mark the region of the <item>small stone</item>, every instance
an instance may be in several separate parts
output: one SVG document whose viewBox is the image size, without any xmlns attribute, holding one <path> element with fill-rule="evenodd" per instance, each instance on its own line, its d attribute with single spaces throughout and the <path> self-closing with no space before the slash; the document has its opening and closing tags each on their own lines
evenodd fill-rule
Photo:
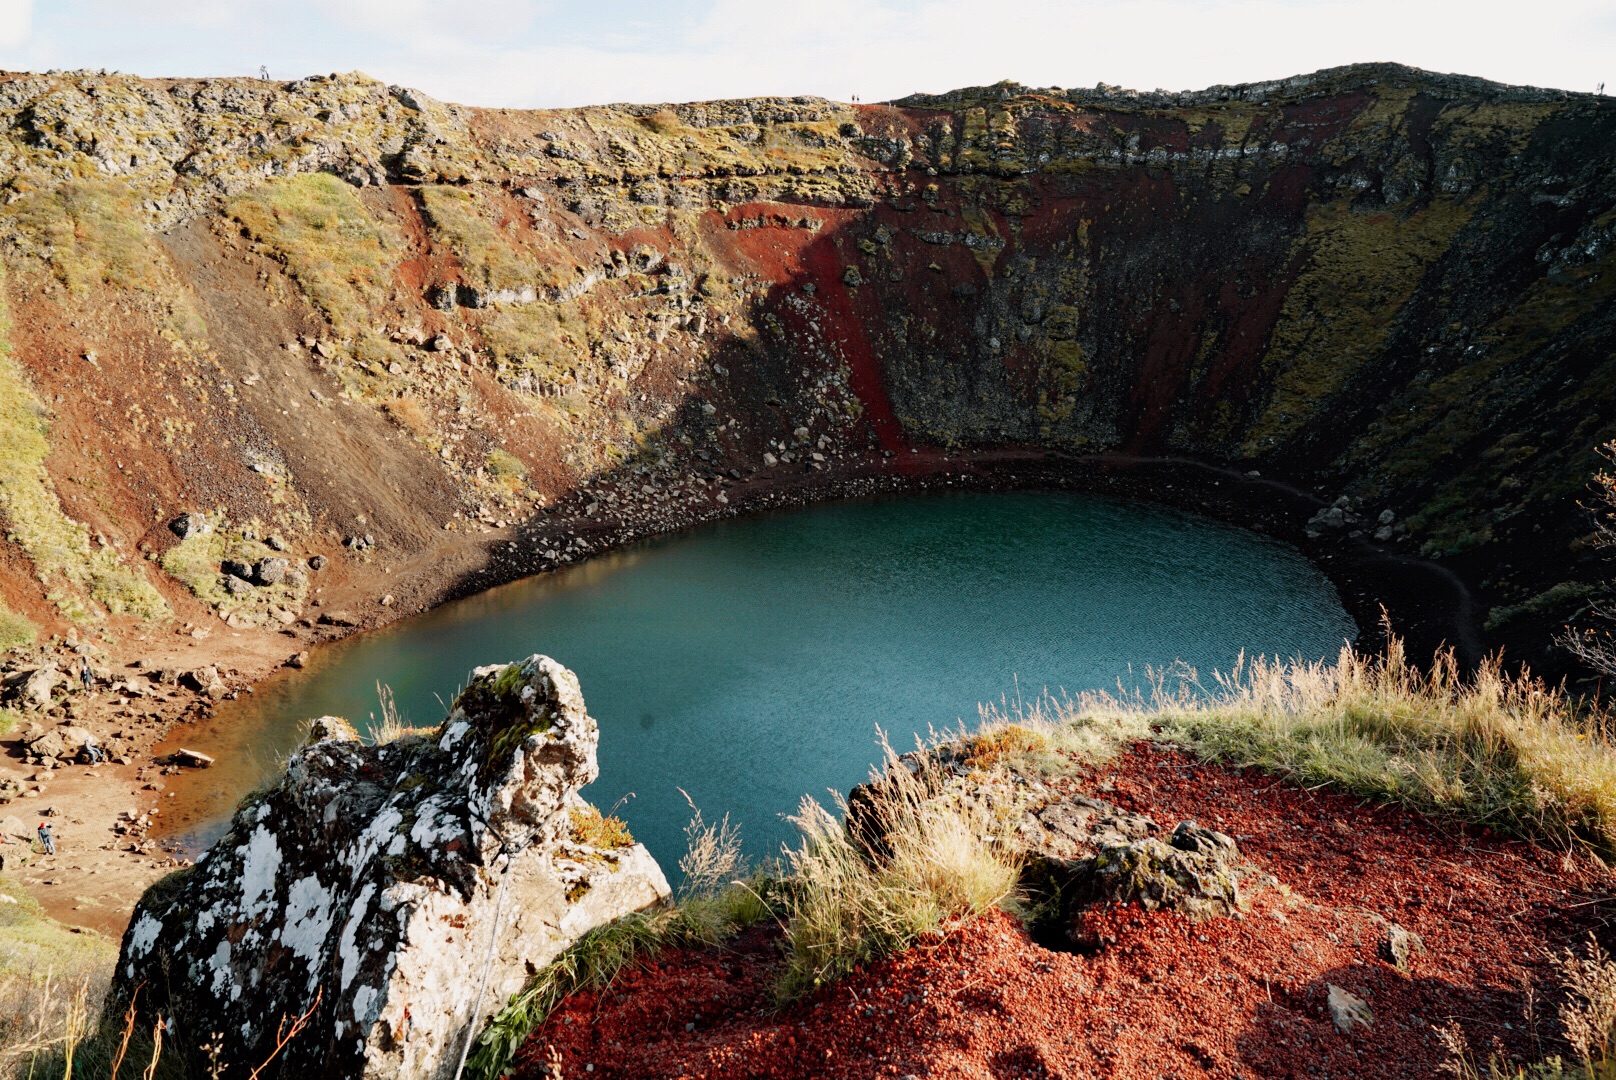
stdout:
<svg viewBox="0 0 1616 1080">
<path fill-rule="evenodd" d="M 321 571 L 327 564 L 327 557 L 322 554 L 315 554 L 307 560 L 309 568 L 315 571 Z"/>
<path fill-rule="evenodd" d="M 1407 930 L 1396 923 L 1389 923 L 1386 934 L 1380 941 L 1378 950 L 1380 957 L 1405 974 L 1410 974 L 1412 955 L 1423 954 L 1426 950 L 1423 940 L 1418 934 Z"/>
<path fill-rule="evenodd" d="M 291 668 L 300 669 L 305 668 L 308 662 L 309 654 L 306 650 L 294 654 L 286 660 L 286 665 Z"/>
<path fill-rule="evenodd" d="M 392 594 L 386 594 L 379 601 L 380 605 L 384 607 L 390 607 L 395 602 Z"/>
<path fill-rule="evenodd" d="M 252 568 L 251 581 L 261 586 L 269 586 L 277 584 L 284 580 L 290 565 L 289 560 L 279 557 L 266 557 L 257 561 Z"/>
<path fill-rule="evenodd" d="M 1343 1034 L 1351 1035 L 1357 1027 L 1367 1028 L 1373 1025 L 1373 1012 L 1364 1000 L 1335 984 L 1327 984 L 1328 994 L 1327 1002 L 1329 1011 L 1334 1022 Z"/>
<path fill-rule="evenodd" d="M 195 536 L 211 531 L 211 526 L 202 514 L 188 512 L 180 515 L 171 521 L 168 527 L 179 539 L 183 541 Z"/>
<path fill-rule="evenodd" d="M 771 452 L 765 452 L 763 456 L 763 462 L 766 467 L 774 467 L 779 463 L 779 459 Z"/>
</svg>

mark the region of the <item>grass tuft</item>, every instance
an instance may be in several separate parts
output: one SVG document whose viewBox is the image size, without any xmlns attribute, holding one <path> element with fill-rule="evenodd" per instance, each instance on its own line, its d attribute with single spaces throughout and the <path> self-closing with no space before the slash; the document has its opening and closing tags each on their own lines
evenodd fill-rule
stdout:
<svg viewBox="0 0 1616 1080">
<path fill-rule="evenodd" d="M 391 279 L 393 242 L 367 213 L 349 184 L 325 172 L 272 179 L 229 202 L 227 212 L 257 241 L 278 256 L 309 298 L 325 313 L 339 333 L 355 333 L 367 323 L 370 301 L 378 300 Z"/>
<path fill-rule="evenodd" d="M 913 774 L 888 750 L 884 777 L 866 789 L 871 795 L 859 804 L 859 836 L 879 838 L 877 844 L 861 843 L 853 831 L 816 801 L 806 797 L 792 820 L 801 834 L 800 846 L 786 853 L 790 875 L 784 908 L 786 961 L 776 989 L 777 1000 L 784 1004 L 847 974 L 860 964 L 905 949 L 922 938 L 938 936 L 959 922 L 989 910 L 1012 893 L 1020 876 L 1022 857 L 1013 835 L 1013 821 L 992 816 L 984 805 L 937 793 L 942 786 L 934 764 L 922 764 Z M 846 818 L 847 803 L 836 802 Z"/>
<path fill-rule="evenodd" d="M 46 917 L 37 904 L 16 882 L 0 875 L 0 940 L 0 1075 L 40 1057 L 71 1061 L 89 1036 L 116 958 L 117 944 L 96 933 L 74 931 Z M 61 1066 L 37 1075 L 63 1076 Z"/>
<path fill-rule="evenodd" d="M 12 610 L 0 600 L 0 653 L 32 644 L 37 637 L 38 629 L 35 624 L 24 616 Z"/>
</svg>

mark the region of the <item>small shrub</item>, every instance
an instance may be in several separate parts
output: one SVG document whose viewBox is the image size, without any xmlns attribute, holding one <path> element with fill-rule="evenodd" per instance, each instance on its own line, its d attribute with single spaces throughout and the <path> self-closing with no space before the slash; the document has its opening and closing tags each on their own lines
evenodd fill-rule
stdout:
<svg viewBox="0 0 1616 1080">
<path fill-rule="evenodd" d="M 37 627 L 30 620 L 9 608 L 0 601 L 0 652 L 26 646 L 33 643 L 37 636 Z"/>
<path fill-rule="evenodd" d="M 596 806 L 573 807 L 569 812 L 569 822 L 573 839 L 582 844 L 602 850 L 615 850 L 632 846 L 635 842 L 625 822 L 618 817 L 604 815 Z"/>
<path fill-rule="evenodd" d="M 424 440 L 435 434 L 435 429 L 430 416 L 419 399 L 409 394 L 387 401 L 385 408 L 388 414 L 407 431 L 418 439 Z"/>
<path fill-rule="evenodd" d="M 1014 723 L 988 727 L 964 739 L 962 746 L 965 764 L 972 769 L 986 769 L 1045 751 L 1050 745 L 1048 737 L 1043 733 L 1021 725 Z"/>
</svg>

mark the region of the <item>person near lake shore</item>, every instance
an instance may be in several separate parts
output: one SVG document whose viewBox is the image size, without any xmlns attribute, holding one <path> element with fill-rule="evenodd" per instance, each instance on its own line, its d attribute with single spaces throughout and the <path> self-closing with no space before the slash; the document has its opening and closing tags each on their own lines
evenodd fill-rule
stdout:
<svg viewBox="0 0 1616 1080">
<path fill-rule="evenodd" d="M 51 826 L 45 822 L 41 822 L 38 827 L 38 837 L 45 854 L 54 856 L 56 852 Z"/>
</svg>

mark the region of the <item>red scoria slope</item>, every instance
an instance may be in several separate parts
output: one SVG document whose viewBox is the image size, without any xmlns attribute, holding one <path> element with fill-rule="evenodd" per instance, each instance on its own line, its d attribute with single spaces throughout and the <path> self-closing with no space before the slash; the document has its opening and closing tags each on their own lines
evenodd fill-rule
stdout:
<svg viewBox="0 0 1616 1080">
<path fill-rule="evenodd" d="M 779 955 L 774 933 L 756 930 L 721 950 L 671 953 L 626 975 L 604 993 L 581 994 L 568 1001 L 525 1046 L 515 1075 L 524 1080 L 546 1077 L 557 1054 L 567 1078 L 934 1077 L 1188 1078 L 1192 1077 L 1435 1077 L 1446 1055 L 1436 1029 L 1458 1021 L 1475 1051 L 1528 1059 L 1556 1050 L 1552 955 L 1597 929 L 1609 878 L 1588 860 L 1441 827 L 1404 811 L 1368 808 L 1355 798 L 1288 787 L 1269 776 L 1225 770 L 1143 746 L 1074 783 L 1165 824 L 1189 817 L 1239 836 L 1245 855 L 1290 888 L 1264 891 L 1244 917 L 1193 924 L 1178 915 L 1121 909 L 1094 916 L 1086 925 L 1104 946 L 1091 956 L 1049 950 L 1032 941 L 1013 917 L 995 912 L 936 942 L 871 966 L 783 1012 L 770 1011 L 768 988 Z M 1406 977 L 1376 954 L 1383 931 L 1378 915 L 1416 931 L 1428 946 Z M 1333 1024 L 1324 1000 L 1332 983 L 1365 998 L 1375 1014 L 1372 1028 L 1344 1036 Z M 1535 1030 L 1526 1021 L 1525 981 L 1540 987 Z"/>
</svg>

